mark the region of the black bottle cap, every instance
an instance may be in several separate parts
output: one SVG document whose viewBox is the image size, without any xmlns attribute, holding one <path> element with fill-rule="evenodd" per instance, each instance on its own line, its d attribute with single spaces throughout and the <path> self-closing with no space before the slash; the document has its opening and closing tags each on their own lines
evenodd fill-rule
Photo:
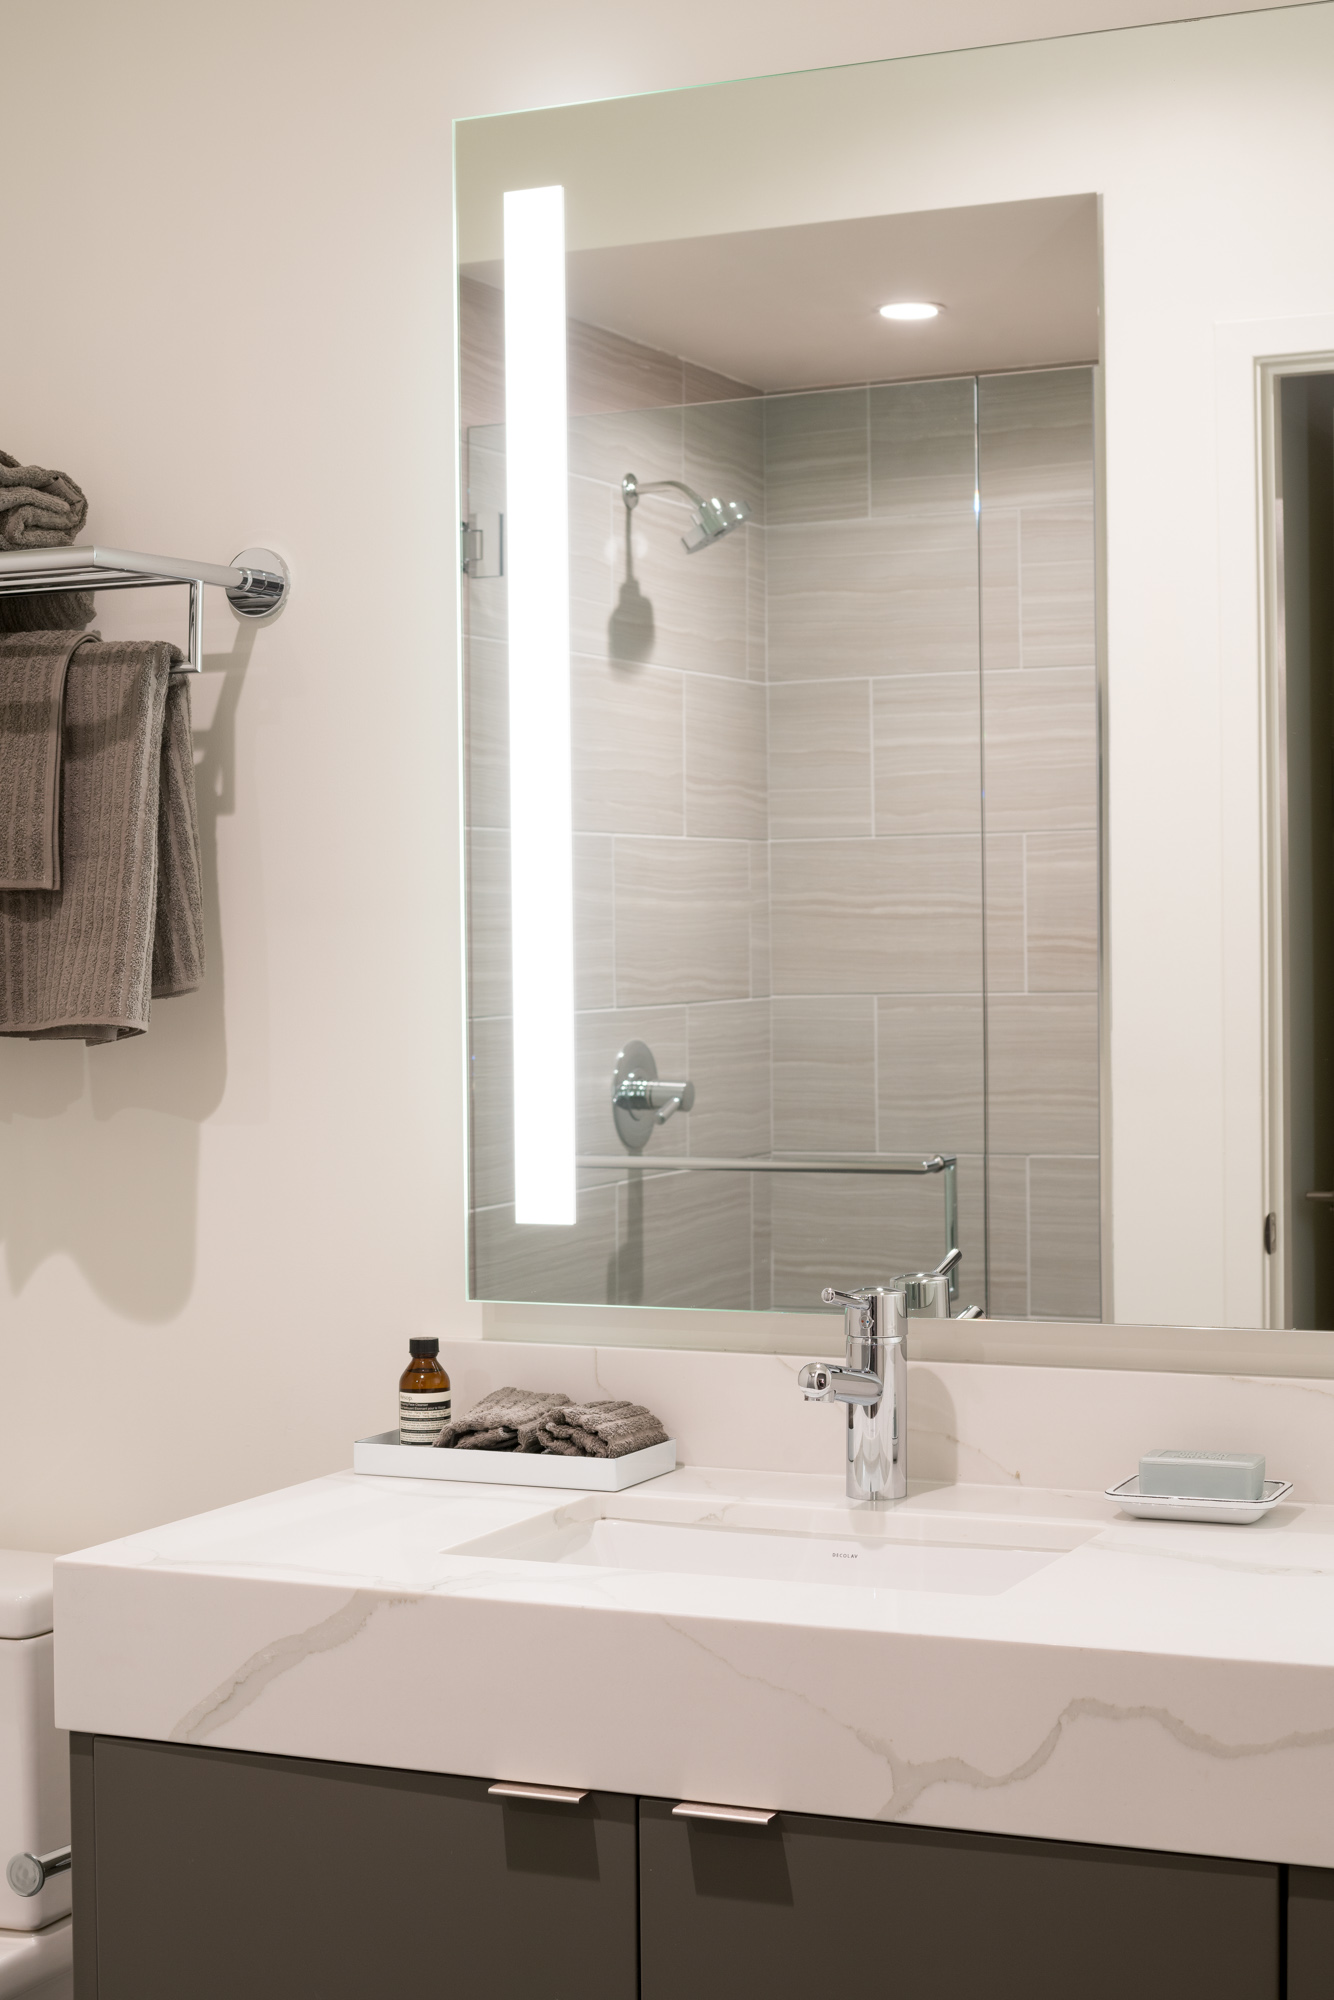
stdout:
<svg viewBox="0 0 1334 2000">
<path fill-rule="evenodd" d="M 409 1343 L 411 1356 L 415 1358 L 419 1357 L 432 1358 L 437 1357 L 439 1350 L 439 1340 L 434 1338 L 412 1338 Z"/>
</svg>

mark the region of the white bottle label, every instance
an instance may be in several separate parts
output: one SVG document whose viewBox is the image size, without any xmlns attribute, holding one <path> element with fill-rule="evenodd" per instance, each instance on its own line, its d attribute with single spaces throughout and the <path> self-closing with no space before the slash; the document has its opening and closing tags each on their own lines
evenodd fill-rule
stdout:
<svg viewBox="0 0 1334 2000">
<path fill-rule="evenodd" d="M 400 1414 L 399 1429 L 399 1444 L 432 1446 L 444 1425 L 449 1422 L 451 1413 L 451 1391 L 445 1390 L 426 1393 L 399 1391 Z"/>
</svg>

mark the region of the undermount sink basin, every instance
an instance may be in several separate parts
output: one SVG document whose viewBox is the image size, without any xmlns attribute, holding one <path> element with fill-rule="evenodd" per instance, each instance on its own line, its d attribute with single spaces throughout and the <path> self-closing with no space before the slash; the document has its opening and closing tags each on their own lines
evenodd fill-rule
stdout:
<svg viewBox="0 0 1334 2000">
<path fill-rule="evenodd" d="M 757 1522 L 719 1523 L 627 1517 L 610 1511 L 611 1503 L 592 1501 L 496 1532 L 454 1549 L 455 1554 L 659 1574 L 675 1573 L 882 1590 L 998 1595 L 1042 1570 L 1087 1537 L 1079 1532 L 1041 1538 L 1054 1546 L 1004 1546 L 979 1539 L 929 1541 L 916 1536 L 897 1538 L 885 1532 L 823 1531 L 803 1515 L 800 1526 L 783 1526 Z"/>
</svg>

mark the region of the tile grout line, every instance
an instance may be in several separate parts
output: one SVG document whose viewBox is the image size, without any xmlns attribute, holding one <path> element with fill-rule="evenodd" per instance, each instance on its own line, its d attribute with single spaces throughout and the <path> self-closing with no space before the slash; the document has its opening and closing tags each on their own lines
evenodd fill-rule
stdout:
<svg viewBox="0 0 1334 2000">
<path fill-rule="evenodd" d="M 1032 993 L 1032 982 L 1028 968 L 1028 831 L 1020 833 L 1020 922 L 1024 936 L 1024 994 Z"/>
<path fill-rule="evenodd" d="M 775 1099 L 775 1029 L 773 979 L 773 915 L 772 742 L 771 719 L 772 681 L 770 671 L 770 611 L 768 513 L 767 430 L 765 454 L 765 525 L 762 552 L 763 669 L 766 694 L 766 834 L 764 867 L 767 1007 L 769 1031 L 768 1058 L 769 1084 L 768 1119 L 768 1141 L 771 1154 L 776 1144 Z M 765 1188 L 765 1275 L 768 1309 L 773 1310 L 776 1286 L 772 1193 Z"/>
<path fill-rule="evenodd" d="M 874 1151 L 877 1155 L 882 1151 L 881 1140 L 881 1120 L 880 1116 L 881 1098 L 879 1015 L 879 997 L 873 993 L 870 997 L 871 1007 L 872 1039 L 873 1134 Z"/>
<path fill-rule="evenodd" d="M 972 385 L 972 417 L 975 525 L 975 565 L 977 664 L 979 833 L 981 944 L 980 988 L 981 999 L 982 1117 L 982 1284 L 984 1311 L 991 1312 L 991 1178 L 989 994 L 986 751 L 986 671 L 983 530 L 981 503 L 982 469 L 981 380 L 974 374 Z"/>
<path fill-rule="evenodd" d="M 1027 1318 L 1032 1319 L 1032 1154 L 1024 1154 L 1024 1306 Z"/>
</svg>

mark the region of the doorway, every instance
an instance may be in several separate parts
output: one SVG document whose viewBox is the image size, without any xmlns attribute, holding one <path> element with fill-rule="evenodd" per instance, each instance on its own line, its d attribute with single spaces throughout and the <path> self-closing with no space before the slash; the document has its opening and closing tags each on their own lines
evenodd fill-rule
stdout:
<svg viewBox="0 0 1334 2000">
<path fill-rule="evenodd" d="M 1280 732 L 1284 769 L 1284 1043 L 1287 1324 L 1300 1328 L 1334 1328 L 1334 372 L 1285 375 L 1279 385 L 1279 527 L 1283 702 Z"/>
</svg>

